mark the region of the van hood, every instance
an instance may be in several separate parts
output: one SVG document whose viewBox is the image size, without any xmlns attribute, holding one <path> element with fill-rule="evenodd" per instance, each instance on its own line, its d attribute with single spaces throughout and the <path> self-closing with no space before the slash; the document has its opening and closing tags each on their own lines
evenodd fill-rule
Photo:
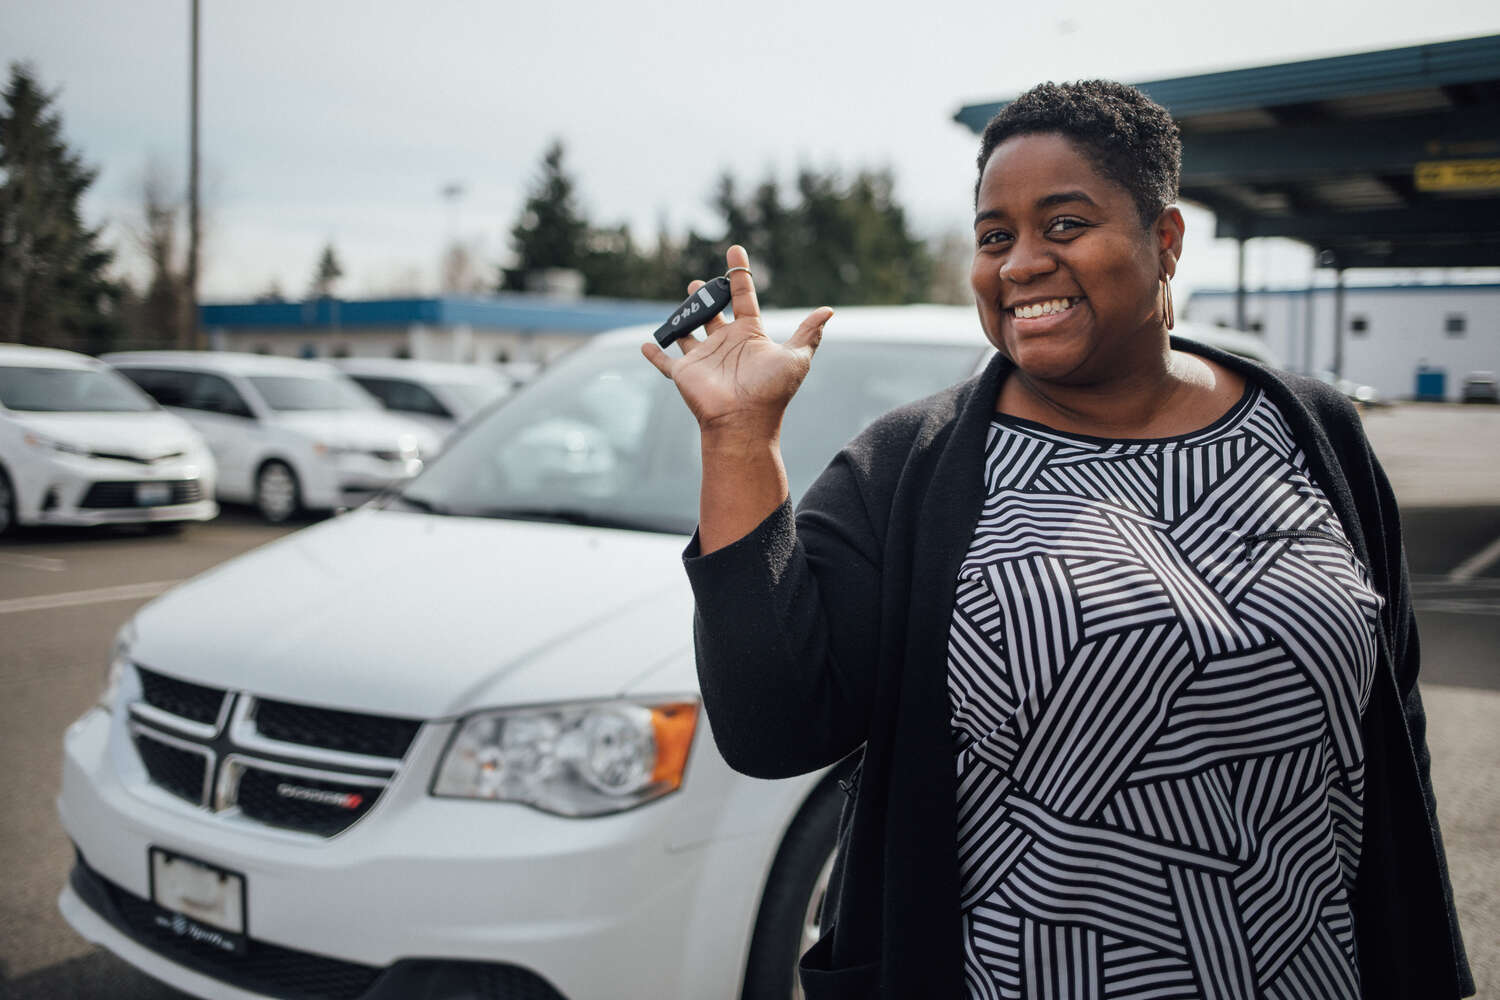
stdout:
<svg viewBox="0 0 1500 1000">
<path fill-rule="evenodd" d="M 149 461 L 171 454 L 201 451 L 198 436 L 186 422 L 174 415 L 163 411 L 142 412 L 80 412 L 15 414 L 13 418 L 17 423 L 51 439 L 88 451 L 127 456 Z"/>
<path fill-rule="evenodd" d="M 418 422 L 380 410 L 353 410 L 349 411 L 285 411 L 275 413 L 268 422 L 298 432 L 322 443 L 365 450 L 398 450 L 402 436 L 409 436 L 419 446 L 423 455 L 435 454 L 440 449 L 441 437 Z"/>
<path fill-rule="evenodd" d="M 365 509 L 324 522 L 236 558 L 162 595 L 137 614 L 130 657 L 141 666 L 195 682 L 318 706 L 425 719 L 458 715 L 477 708 L 620 696 L 628 693 L 689 694 L 697 690 L 691 652 L 692 597 L 681 564 L 681 535 Z"/>
</svg>

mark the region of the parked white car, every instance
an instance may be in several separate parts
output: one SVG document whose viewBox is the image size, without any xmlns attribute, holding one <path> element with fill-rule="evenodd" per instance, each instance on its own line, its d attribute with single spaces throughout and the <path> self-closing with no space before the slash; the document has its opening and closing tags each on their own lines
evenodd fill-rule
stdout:
<svg viewBox="0 0 1500 1000">
<path fill-rule="evenodd" d="M 496 368 L 481 365 L 402 359 L 370 358 L 333 359 L 332 363 L 382 403 L 386 408 L 423 424 L 435 433 L 444 438 L 483 409 L 512 390 L 514 383 Z"/>
<path fill-rule="evenodd" d="M 440 450 L 440 437 L 419 424 L 387 411 L 370 395 L 330 365 L 315 361 L 223 352 L 166 351 L 113 353 L 101 357 L 172 412 L 186 419 L 205 437 L 219 464 L 218 498 L 254 505 L 266 520 L 280 523 L 301 510 L 328 510 L 355 506 L 390 485 L 411 478 L 421 467 L 423 458 Z"/>
<path fill-rule="evenodd" d="M 0 535 L 17 524 L 95 525 L 125 523 L 179 524 L 216 517 L 214 460 L 200 435 L 101 362 L 70 351 L 0 343 Z"/>
<path fill-rule="evenodd" d="M 690 627 L 693 603 L 680 555 L 698 516 L 698 429 L 671 384 L 639 356 L 647 327 L 597 337 L 471 425 L 422 475 L 382 500 L 255 550 L 169 592 L 142 609 L 119 633 L 101 702 L 67 730 L 59 811 L 79 855 L 59 907 L 76 931 L 172 986 L 208 998 L 528 997 L 537 1000 L 791 1000 L 796 958 L 815 939 L 848 763 L 794 779 L 766 782 L 734 773 L 719 756 L 700 705 Z M 787 416 L 782 442 L 793 494 L 800 494 L 844 442 L 876 415 L 968 376 L 991 354 L 971 309 L 911 307 L 841 310 Z M 801 314 L 768 312 L 771 334 L 789 336 Z"/>
</svg>

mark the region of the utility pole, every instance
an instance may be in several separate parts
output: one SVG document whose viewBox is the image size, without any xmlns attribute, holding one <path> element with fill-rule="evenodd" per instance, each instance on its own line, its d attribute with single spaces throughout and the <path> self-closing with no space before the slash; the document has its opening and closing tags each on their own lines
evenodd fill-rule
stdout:
<svg viewBox="0 0 1500 1000">
<path fill-rule="evenodd" d="M 204 349 L 199 322 L 198 295 L 198 266 L 200 231 L 199 184 L 199 0 L 191 0 L 190 55 L 190 100 L 189 225 L 184 297 L 186 302 L 183 328 L 187 346 L 196 349 Z"/>
</svg>

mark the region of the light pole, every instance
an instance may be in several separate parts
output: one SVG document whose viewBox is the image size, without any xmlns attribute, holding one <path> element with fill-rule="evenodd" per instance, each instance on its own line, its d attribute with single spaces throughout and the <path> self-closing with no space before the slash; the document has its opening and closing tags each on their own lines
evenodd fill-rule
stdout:
<svg viewBox="0 0 1500 1000">
<path fill-rule="evenodd" d="M 191 0 L 190 53 L 190 130 L 188 211 L 189 219 L 188 246 L 184 280 L 186 307 L 183 328 L 187 346 L 196 349 L 203 349 L 198 306 L 198 267 L 200 228 L 199 191 L 199 0 Z"/>
</svg>

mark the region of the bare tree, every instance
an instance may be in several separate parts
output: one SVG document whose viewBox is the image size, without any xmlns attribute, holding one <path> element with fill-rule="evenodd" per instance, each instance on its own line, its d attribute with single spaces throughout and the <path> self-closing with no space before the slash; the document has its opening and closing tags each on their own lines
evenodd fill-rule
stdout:
<svg viewBox="0 0 1500 1000">
<path fill-rule="evenodd" d="M 449 243 L 442 256 L 440 271 L 440 290 L 447 294 L 481 294 L 489 291 L 489 284 L 480 266 L 480 255 L 473 243 L 455 239 Z"/>
<path fill-rule="evenodd" d="M 150 265 L 150 277 L 140 305 L 139 325 L 135 339 L 148 344 L 187 347 L 185 325 L 186 291 L 182 266 L 179 260 L 178 243 L 181 203 L 176 184 L 160 160 L 153 156 L 147 163 L 140 187 L 142 215 L 139 226 L 133 233 L 136 243 Z"/>
</svg>

